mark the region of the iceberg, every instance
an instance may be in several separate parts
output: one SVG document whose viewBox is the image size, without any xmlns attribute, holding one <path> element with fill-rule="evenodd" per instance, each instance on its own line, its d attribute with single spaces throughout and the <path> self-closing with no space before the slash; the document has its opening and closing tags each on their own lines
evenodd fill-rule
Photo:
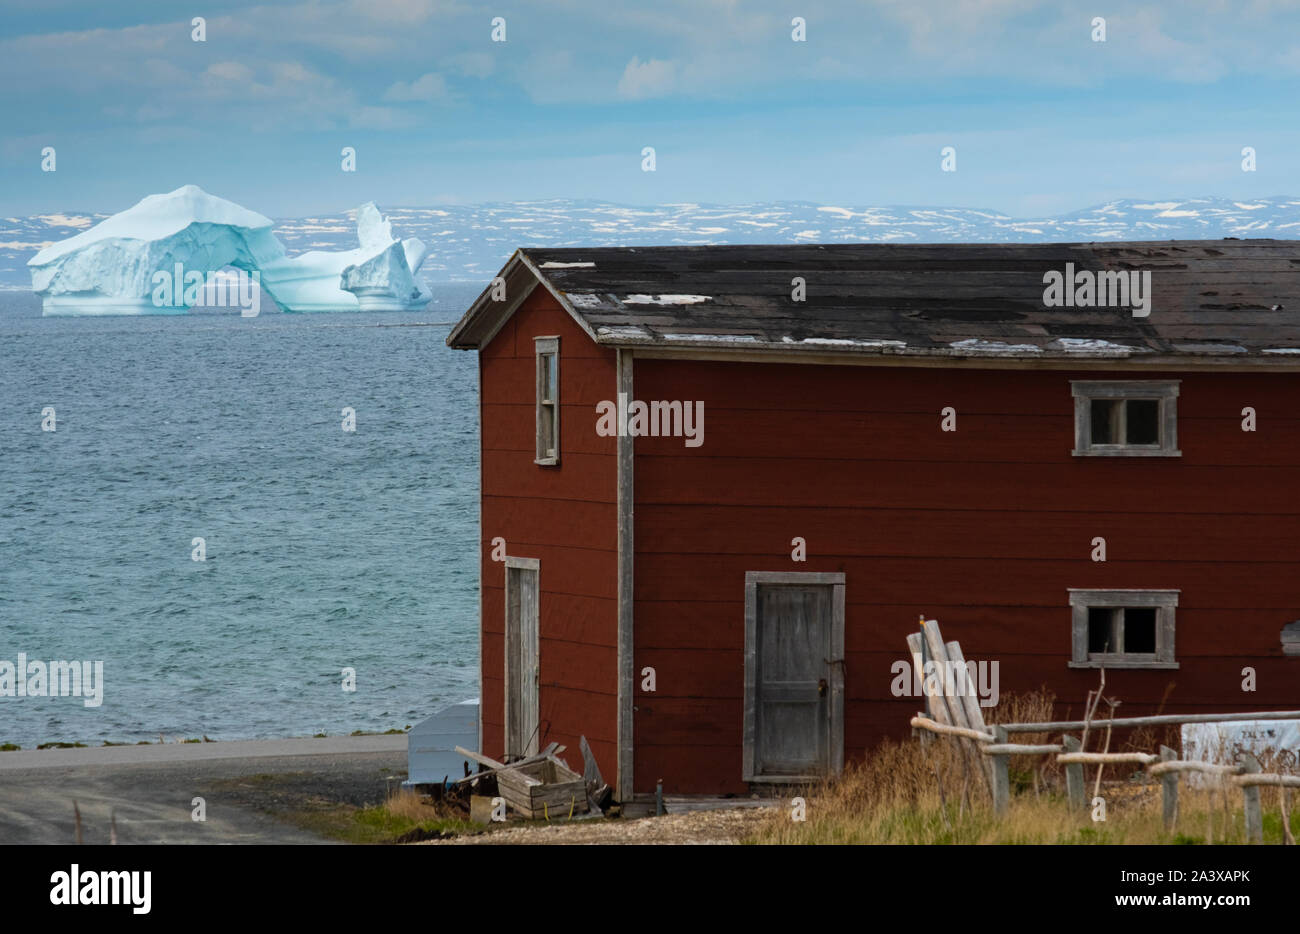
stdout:
<svg viewBox="0 0 1300 934">
<path fill-rule="evenodd" d="M 373 202 L 357 209 L 359 249 L 338 252 L 310 251 L 291 258 L 272 230 L 272 220 L 189 184 L 170 193 L 153 195 L 75 236 L 46 247 L 29 260 L 33 291 L 42 297 L 45 315 L 183 314 L 201 300 L 201 284 L 227 266 L 251 275 L 285 312 L 380 310 L 416 310 L 428 303 L 431 295 L 415 278 L 428 250 L 419 239 L 398 240 Z M 172 281 L 173 273 L 185 277 L 186 288 Z"/>
</svg>

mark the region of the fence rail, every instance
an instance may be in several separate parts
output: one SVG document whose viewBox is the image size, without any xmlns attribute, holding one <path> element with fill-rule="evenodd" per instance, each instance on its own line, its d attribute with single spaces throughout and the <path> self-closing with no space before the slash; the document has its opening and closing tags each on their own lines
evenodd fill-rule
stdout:
<svg viewBox="0 0 1300 934">
<path fill-rule="evenodd" d="M 1031 723 L 1010 723 L 1001 725 L 1010 733 L 1055 732 L 1067 732 L 1091 728 L 1111 727 L 1120 728 L 1190 724 L 1195 723 L 1215 723 L 1237 721 L 1300 719 L 1300 711 L 1272 711 L 1224 714 L 1176 715 L 1162 715 L 1083 721 L 1066 721 Z"/>
<path fill-rule="evenodd" d="M 1230 765 L 1177 759 L 1176 751 L 1162 746 L 1159 754 L 1141 753 L 1104 753 L 1079 751 L 1080 740 L 1067 734 L 1061 744 L 1021 744 L 1006 742 L 1010 724 L 995 724 L 990 733 L 938 723 L 919 713 L 909 721 L 913 728 L 956 739 L 976 740 L 979 750 L 992 765 L 991 789 L 995 813 L 1004 814 L 1009 806 L 1009 758 L 1018 755 L 1055 755 L 1055 761 L 1066 767 L 1067 795 L 1071 809 L 1085 809 L 1083 765 L 1128 764 L 1142 765 L 1150 776 L 1161 780 L 1164 824 L 1171 831 L 1176 821 L 1180 773 L 1187 772 L 1213 774 L 1242 789 L 1248 842 L 1262 844 L 1262 814 L 1259 787 L 1300 788 L 1300 776 L 1260 772 L 1260 765 L 1253 755 L 1244 754 L 1239 763 Z M 1019 727 L 1034 727 L 1020 732 L 1056 732 L 1049 728 L 1060 724 L 1014 724 Z M 1179 716 L 1174 722 L 1224 722 L 1220 715 L 1200 715 L 1216 718 L 1209 720 L 1195 720 Z M 1260 719 L 1255 714 L 1232 715 L 1243 720 Z M 1090 726 L 1099 727 L 1116 721 L 1094 721 Z"/>
<path fill-rule="evenodd" d="M 1084 752 L 1074 731 L 1126 728 L 1220 723 L 1238 721 L 1300 720 L 1300 710 L 1211 714 L 1164 715 L 1072 721 L 1026 722 L 986 725 L 968 682 L 963 690 L 954 682 L 951 662 L 967 666 L 957 642 L 943 643 L 936 620 L 922 620 L 921 631 L 908 636 L 907 642 L 927 700 L 927 712 L 915 715 L 909 723 L 916 730 L 951 738 L 959 744 L 966 769 L 986 774 L 996 814 L 1005 813 L 1009 806 L 1010 788 L 1008 765 L 1011 756 L 1055 755 L 1055 761 L 1065 766 L 1067 795 L 1071 810 L 1085 809 L 1083 765 L 1140 764 L 1150 776 L 1161 780 L 1165 828 L 1172 830 L 1176 823 L 1180 775 L 1185 772 L 1218 775 L 1224 782 L 1242 789 L 1247 839 L 1253 843 L 1262 842 L 1261 786 L 1281 788 L 1284 843 L 1294 843 L 1287 823 L 1286 788 L 1300 788 L 1300 776 L 1263 772 L 1256 757 L 1242 752 L 1237 763 L 1229 765 L 1179 759 L 1174 749 L 1162 745 L 1158 754 L 1135 752 Z M 1060 744 L 1009 743 L 1011 733 L 1062 734 Z M 926 677 L 926 662 L 941 662 L 941 686 Z M 985 768 L 968 769 L 971 757 L 982 761 Z"/>
</svg>

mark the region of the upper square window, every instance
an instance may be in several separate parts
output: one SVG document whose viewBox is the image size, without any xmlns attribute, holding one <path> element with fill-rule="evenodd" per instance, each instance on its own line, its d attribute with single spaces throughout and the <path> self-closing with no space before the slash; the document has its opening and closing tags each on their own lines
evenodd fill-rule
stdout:
<svg viewBox="0 0 1300 934">
<path fill-rule="evenodd" d="M 1106 381 L 1076 380 L 1071 383 L 1075 404 L 1075 445 L 1073 454 L 1077 456 L 1181 456 L 1177 443 L 1177 403 L 1179 380 Z"/>
</svg>

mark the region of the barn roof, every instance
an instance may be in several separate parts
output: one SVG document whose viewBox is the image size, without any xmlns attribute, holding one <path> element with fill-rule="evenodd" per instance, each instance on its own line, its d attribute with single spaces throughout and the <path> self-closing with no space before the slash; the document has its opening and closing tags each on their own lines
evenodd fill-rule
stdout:
<svg viewBox="0 0 1300 934">
<path fill-rule="evenodd" d="M 503 269 L 507 300 L 494 302 L 490 286 L 474 303 L 446 340 L 451 347 L 470 349 L 484 347 L 533 287 L 546 287 L 596 343 L 616 347 L 654 348 L 715 356 L 736 352 L 915 358 L 1020 358 L 1036 360 L 1130 359 L 1144 363 L 1232 363 L 1300 367 L 1300 240 L 1227 239 L 1211 241 L 1108 242 L 1072 244 L 827 244 L 518 249 Z M 1136 317 L 1130 307 L 1045 307 L 1045 275 L 1054 270 L 1064 275 L 1072 268 L 1077 281 L 1103 273 L 1150 273 L 1150 314 Z M 805 281 L 806 301 L 791 300 L 796 276 Z"/>
</svg>

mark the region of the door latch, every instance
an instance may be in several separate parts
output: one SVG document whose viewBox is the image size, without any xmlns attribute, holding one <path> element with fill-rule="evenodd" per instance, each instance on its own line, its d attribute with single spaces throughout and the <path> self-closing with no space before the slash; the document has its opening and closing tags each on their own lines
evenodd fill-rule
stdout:
<svg viewBox="0 0 1300 934">
<path fill-rule="evenodd" d="M 818 681 L 818 688 L 819 696 L 825 696 L 827 689 L 828 685 L 826 679 L 823 678 Z"/>
</svg>

